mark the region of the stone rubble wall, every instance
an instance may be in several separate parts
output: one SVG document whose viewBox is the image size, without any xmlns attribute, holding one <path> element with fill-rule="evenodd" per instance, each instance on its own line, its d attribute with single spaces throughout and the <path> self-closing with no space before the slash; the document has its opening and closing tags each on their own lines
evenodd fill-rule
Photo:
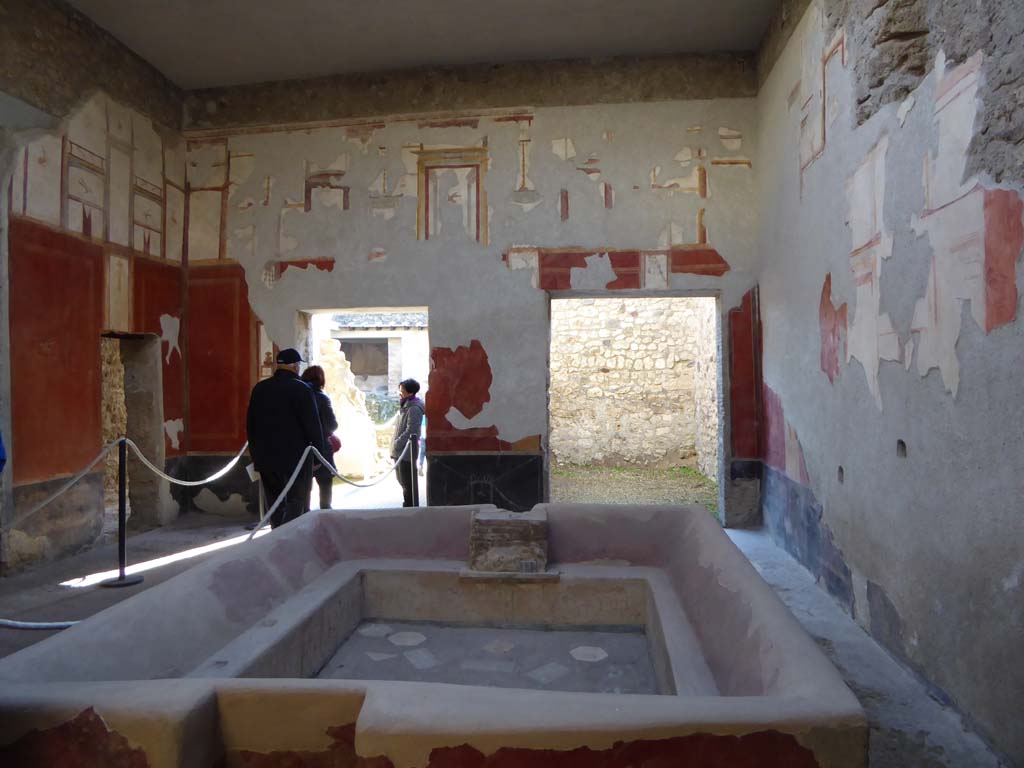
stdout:
<svg viewBox="0 0 1024 768">
<path fill-rule="evenodd" d="M 101 419 L 102 433 L 102 440 L 105 445 L 127 433 L 127 413 L 125 389 L 125 370 L 121 355 L 120 339 L 103 337 L 101 341 L 102 379 L 102 391 L 103 395 Z M 104 494 L 116 502 L 118 487 L 118 450 L 111 450 L 104 461 Z"/>
<path fill-rule="evenodd" d="M 721 396 L 719 389 L 720 378 L 718 374 L 718 349 L 720 345 L 720 330 L 717 321 L 717 302 L 714 298 L 691 299 L 696 305 L 695 327 L 693 334 L 696 341 L 696 352 L 694 382 L 695 449 L 697 456 L 697 467 L 700 472 L 711 479 L 717 479 L 719 448 L 719 428 L 718 409 Z"/>
<path fill-rule="evenodd" d="M 552 302 L 551 320 L 551 363 L 550 441 L 553 461 L 562 464 L 677 466 L 692 464 L 695 456 L 708 453 L 708 444 L 717 446 L 717 405 L 708 403 L 716 396 L 707 387 L 707 371 L 712 371 L 711 385 L 717 387 L 714 326 L 715 299 L 666 298 L 662 299 L 584 299 Z M 713 424 L 707 424 L 709 411 L 715 414 Z M 697 395 L 699 360 L 701 395 Z M 710 465 L 717 465 L 717 452 Z M 698 412 L 703 422 L 698 427 Z"/>
</svg>

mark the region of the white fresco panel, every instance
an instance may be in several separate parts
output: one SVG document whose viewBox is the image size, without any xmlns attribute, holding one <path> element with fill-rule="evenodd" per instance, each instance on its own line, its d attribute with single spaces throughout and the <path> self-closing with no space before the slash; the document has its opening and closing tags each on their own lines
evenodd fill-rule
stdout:
<svg viewBox="0 0 1024 768">
<path fill-rule="evenodd" d="M 28 216 L 56 226 L 60 226 L 61 192 L 61 163 L 62 139 L 57 136 L 47 136 L 31 143 L 28 148 L 26 212 Z"/>
<path fill-rule="evenodd" d="M 180 262 L 182 258 L 182 248 L 183 244 L 185 199 L 184 194 L 181 190 L 169 186 L 166 190 L 166 248 L 165 257 L 169 260 Z"/>
<path fill-rule="evenodd" d="M 131 159 L 128 154 L 111 146 L 110 157 L 109 180 L 110 187 L 108 221 L 109 241 L 126 246 L 130 245 L 131 230 L 130 213 L 131 179 Z"/>
<path fill-rule="evenodd" d="M 190 262 L 219 259 L 220 253 L 221 204 L 222 198 L 221 191 L 195 191 L 189 195 L 189 216 L 188 249 Z"/>
</svg>

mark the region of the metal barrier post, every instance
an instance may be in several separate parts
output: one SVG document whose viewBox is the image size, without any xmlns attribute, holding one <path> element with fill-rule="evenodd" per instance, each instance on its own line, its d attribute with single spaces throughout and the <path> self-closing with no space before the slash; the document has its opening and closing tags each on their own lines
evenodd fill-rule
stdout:
<svg viewBox="0 0 1024 768">
<path fill-rule="evenodd" d="M 140 575 L 126 576 L 126 491 L 127 477 L 126 473 L 127 445 L 125 438 L 120 438 L 118 445 L 118 538 L 119 562 L 119 576 L 100 582 L 100 586 L 111 587 L 121 587 L 130 586 L 141 583 L 144 578 Z"/>
<path fill-rule="evenodd" d="M 418 447 L 418 435 L 410 435 L 409 442 L 409 463 L 412 488 L 412 499 L 414 508 L 420 506 L 419 497 L 419 487 L 417 467 Z"/>
</svg>

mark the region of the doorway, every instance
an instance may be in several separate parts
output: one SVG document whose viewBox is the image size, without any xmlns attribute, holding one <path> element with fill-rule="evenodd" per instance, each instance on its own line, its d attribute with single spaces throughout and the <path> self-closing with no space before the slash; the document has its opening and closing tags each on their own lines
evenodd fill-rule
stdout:
<svg viewBox="0 0 1024 768">
<path fill-rule="evenodd" d="M 430 368 L 429 314 L 427 306 L 400 307 L 349 308 L 308 312 L 308 334 L 305 345 L 310 363 L 324 368 L 326 383 L 324 389 L 330 398 L 339 426 L 337 433 L 342 448 L 334 455 L 338 472 L 359 482 L 376 479 L 391 468 L 390 447 L 399 407 L 398 384 L 404 380 L 414 378 L 421 386 L 418 396 L 425 402 Z M 336 480 L 333 487 L 332 508 L 341 509 L 400 507 L 404 498 L 396 476 L 389 478 L 370 488 L 358 488 Z M 425 444 L 426 426 L 424 419 L 421 435 L 422 448 L 418 464 L 419 492 L 422 505 L 426 499 Z M 319 507 L 319 490 L 314 486 L 311 508 Z"/>
<path fill-rule="evenodd" d="M 710 297 L 607 298 L 552 298 L 551 305 L 549 400 L 550 494 L 553 502 L 700 504 L 717 514 L 719 465 L 721 461 L 721 337 L 717 298 Z"/>
</svg>

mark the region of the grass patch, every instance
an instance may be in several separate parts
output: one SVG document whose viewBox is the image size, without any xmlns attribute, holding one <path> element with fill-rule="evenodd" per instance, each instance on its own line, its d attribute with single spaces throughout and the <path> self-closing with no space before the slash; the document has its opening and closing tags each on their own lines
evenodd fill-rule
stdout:
<svg viewBox="0 0 1024 768">
<path fill-rule="evenodd" d="M 718 487 L 715 481 L 705 477 L 696 469 L 684 466 L 664 469 L 632 466 L 615 466 L 611 467 L 568 465 L 556 465 L 551 468 L 551 497 L 553 502 L 600 503 L 699 504 L 717 515 Z"/>
</svg>

